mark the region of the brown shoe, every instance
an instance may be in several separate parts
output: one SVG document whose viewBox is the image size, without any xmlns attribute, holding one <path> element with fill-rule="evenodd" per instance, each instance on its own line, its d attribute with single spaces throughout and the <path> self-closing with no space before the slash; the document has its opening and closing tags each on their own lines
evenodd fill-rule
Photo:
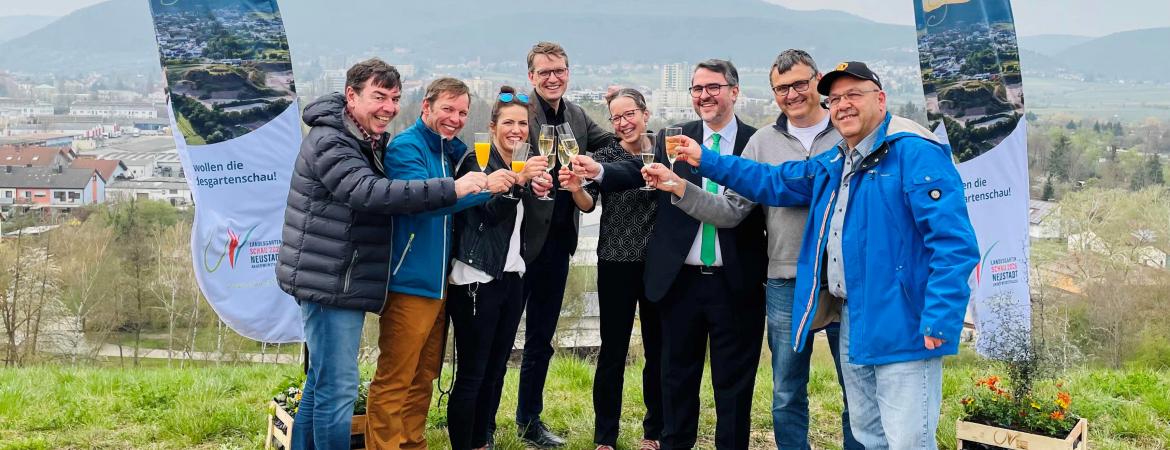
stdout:
<svg viewBox="0 0 1170 450">
<path fill-rule="evenodd" d="M 661 446 L 660 441 L 643 438 L 640 442 L 638 449 L 641 450 L 661 450 Z"/>
</svg>

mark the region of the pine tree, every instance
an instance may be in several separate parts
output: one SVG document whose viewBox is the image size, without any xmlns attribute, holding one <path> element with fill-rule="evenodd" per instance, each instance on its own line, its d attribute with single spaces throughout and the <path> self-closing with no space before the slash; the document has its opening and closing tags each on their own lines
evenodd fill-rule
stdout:
<svg viewBox="0 0 1170 450">
<path fill-rule="evenodd" d="M 1060 181 L 1069 181 L 1070 177 L 1070 163 L 1071 161 L 1070 148 L 1071 141 L 1067 136 L 1062 134 L 1057 139 L 1049 158 L 1049 164 L 1048 171 Z"/>
<path fill-rule="evenodd" d="M 1052 174 L 1049 173 L 1044 184 L 1041 196 L 1041 200 L 1050 201 L 1054 200 L 1055 194 L 1054 196 L 1053 178 Z"/>
<path fill-rule="evenodd" d="M 1163 167 L 1159 155 L 1155 154 L 1150 154 L 1146 162 L 1146 179 L 1149 185 L 1164 185 Z"/>
</svg>

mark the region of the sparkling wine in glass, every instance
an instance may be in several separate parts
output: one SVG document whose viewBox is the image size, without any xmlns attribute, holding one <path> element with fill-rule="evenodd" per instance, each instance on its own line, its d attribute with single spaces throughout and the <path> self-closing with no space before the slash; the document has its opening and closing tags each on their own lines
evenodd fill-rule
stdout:
<svg viewBox="0 0 1170 450">
<path fill-rule="evenodd" d="M 554 150 L 554 146 L 556 137 L 556 126 L 545 124 L 541 126 L 538 138 L 538 150 L 540 155 L 547 158 L 548 165 L 546 171 L 550 173 L 550 178 L 555 165 L 551 156 Z M 537 197 L 538 200 L 549 201 L 553 200 L 546 192 L 543 196 Z"/>
<path fill-rule="evenodd" d="M 668 127 L 664 129 L 665 147 L 665 151 L 667 159 L 670 164 L 670 168 L 673 173 L 674 170 L 674 164 L 678 155 L 677 148 L 680 143 L 680 139 L 682 135 L 682 130 L 678 127 Z M 672 180 L 668 180 L 662 184 L 668 186 L 674 186 L 678 184 Z"/>
<path fill-rule="evenodd" d="M 559 144 L 558 159 L 561 166 L 566 168 L 571 171 L 572 169 L 571 162 L 571 158 L 578 154 L 579 148 L 576 138 L 571 129 L 570 125 L 567 122 L 557 126 L 557 133 Z M 561 187 L 560 190 L 567 190 Z"/>
<path fill-rule="evenodd" d="M 639 155 L 644 165 L 647 166 L 654 163 L 656 158 L 654 144 L 656 136 L 654 132 L 645 132 L 641 137 L 641 151 Z M 652 191 L 656 189 L 651 186 L 649 182 L 646 183 L 648 184 L 638 189 L 648 191 Z"/>
</svg>

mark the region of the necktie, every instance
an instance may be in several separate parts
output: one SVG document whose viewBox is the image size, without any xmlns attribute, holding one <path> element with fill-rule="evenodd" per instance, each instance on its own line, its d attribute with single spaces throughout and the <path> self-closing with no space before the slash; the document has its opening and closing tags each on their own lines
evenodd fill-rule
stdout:
<svg viewBox="0 0 1170 450">
<path fill-rule="evenodd" d="M 700 259 L 703 265 L 710 266 L 716 262 L 716 251 L 715 247 L 716 235 L 716 227 L 708 223 L 702 223 L 702 235 Z M 708 179 L 704 179 L 706 191 L 712 193 L 718 194 L 718 184 L 713 181 Z M 720 153 L 720 135 L 716 133 L 711 136 L 713 141 L 712 150 L 717 153 Z"/>
</svg>

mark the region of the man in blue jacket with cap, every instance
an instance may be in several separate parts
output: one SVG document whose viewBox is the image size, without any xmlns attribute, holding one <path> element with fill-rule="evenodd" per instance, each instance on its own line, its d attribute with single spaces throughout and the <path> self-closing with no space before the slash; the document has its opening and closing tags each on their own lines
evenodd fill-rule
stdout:
<svg viewBox="0 0 1170 450">
<path fill-rule="evenodd" d="M 733 156 L 721 156 L 691 140 L 679 147 L 679 158 L 698 168 L 699 173 L 756 202 L 770 206 L 809 206 L 810 212 L 798 261 L 793 318 L 793 341 L 797 350 L 806 345 L 814 317 L 823 316 L 828 308 L 840 307 L 842 367 L 854 437 L 868 449 L 936 449 L 935 433 L 941 408 L 942 356 L 956 353 L 970 289 L 967 281 L 979 258 L 977 241 L 968 216 L 961 178 L 952 160 L 950 147 L 937 141 L 931 132 L 913 121 L 888 114 L 880 78 L 862 62 L 844 62 L 823 77 L 817 87 L 828 105 L 832 121 L 844 139 L 834 148 L 808 160 L 769 165 Z M 648 180 L 656 182 L 666 169 L 658 163 L 643 170 Z"/>
</svg>

